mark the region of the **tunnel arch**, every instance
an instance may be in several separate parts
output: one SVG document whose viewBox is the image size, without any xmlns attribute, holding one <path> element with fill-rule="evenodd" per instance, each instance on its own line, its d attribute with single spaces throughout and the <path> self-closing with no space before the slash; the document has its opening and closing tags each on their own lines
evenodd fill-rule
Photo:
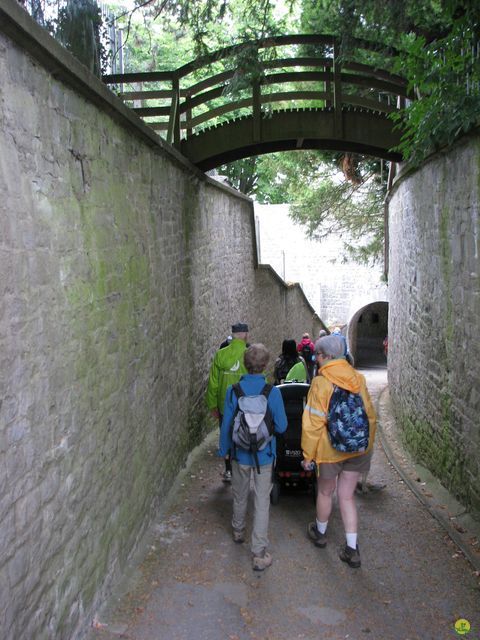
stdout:
<svg viewBox="0 0 480 640">
<path fill-rule="evenodd" d="M 387 301 L 376 301 L 365 305 L 356 311 L 349 321 L 347 331 L 349 348 L 355 360 L 355 367 L 386 366 L 387 361 L 383 349 L 383 341 L 388 333 L 388 309 L 389 305 Z"/>
</svg>

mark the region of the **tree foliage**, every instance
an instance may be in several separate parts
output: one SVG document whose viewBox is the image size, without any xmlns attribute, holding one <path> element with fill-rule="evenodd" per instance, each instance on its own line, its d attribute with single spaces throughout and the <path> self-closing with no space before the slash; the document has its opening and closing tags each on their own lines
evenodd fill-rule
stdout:
<svg viewBox="0 0 480 640">
<path fill-rule="evenodd" d="M 398 149 L 411 164 L 417 165 L 429 154 L 442 146 L 450 144 L 460 135 L 479 124 L 480 102 L 480 4 L 471 0 L 386 0 L 303 0 L 302 25 L 304 29 L 315 29 L 322 23 L 327 32 L 341 35 L 344 53 L 348 54 L 354 37 L 361 37 L 395 47 L 399 55 L 392 59 L 392 70 L 406 78 L 410 88 L 419 99 L 412 102 L 399 114 L 391 115 L 404 134 Z"/>
<path fill-rule="evenodd" d="M 411 165 L 418 165 L 432 152 L 453 143 L 458 136 L 467 132 L 473 127 L 480 124 L 480 32 L 463 18 L 454 22 L 450 32 L 445 36 L 427 44 L 425 37 L 409 34 L 402 36 L 402 51 L 396 67 L 408 80 L 410 89 L 416 92 L 418 99 L 412 102 L 404 111 L 392 115 L 403 131 L 402 140 L 398 148 Z"/>
<path fill-rule="evenodd" d="M 162 70 L 180 66 L 200 54 L 243 41 L 284 33 L 330 33 L 340 36 L 342 57 L 348 58 L 354 49 L 353 39 L 359 37 L 399 50 L 399 56 L 391 69 L 407 78 L 410 89 L 419 97 L 393 118 L 404 134 L 399 149 L 409 162 L 417 165 L 431 152 L 454 141 L 457 137 L 479 123 L 480 103 L 480 4 L 470 0 L 296 0 L 135 0 L 135 7 L 117 13 L 126 33 L 126 71 Z M 360 257 L 377 259 L 382 253 L 383 205 L 387 168 L 380 163 L 359 155 L 301 150 L 242 160 L 219 169 L 237 188 L 263 202 L 292 203 L 294 219 L 304 225 L 311 236 L 320 238 L 329 232 L 343 233 L 347 239 L 345 248 Z M 37 20 L 49 28 L 82 60 L 77 44 L 82 41 L 91 62 L 96 36 L 85 20 L 97 21 L 93 9 L 96 0 L 22 0 Z M 255 47 L 244 47 L 234 64 L 235 74 L 227 90 L 238 97 L 263 73 L 258 63 L 259 53 Z M 388 62 L 381 52 L 369 51 L 356 54 L 356 61 L 374 65 L 380 60 L 383 68 Z M 60 19 L 55 25 L 46 16 L 46 5 L 61 6 Z M 309 48 L 299 53 L 322 55 L 322 51 Z M 337 177 L 343 173 L 343 182 Z"/>
<path fill-rule="evenodd" d="M 67 0 L 66 5 L 59 10 L 55 33 L 58 40 L 81 62 L 95 75 L 100 76 L 102 69 L 102 58 L 105 54 L 100 35 L 102 26 L 101 12 L 95 0 Z"/>
</svg>

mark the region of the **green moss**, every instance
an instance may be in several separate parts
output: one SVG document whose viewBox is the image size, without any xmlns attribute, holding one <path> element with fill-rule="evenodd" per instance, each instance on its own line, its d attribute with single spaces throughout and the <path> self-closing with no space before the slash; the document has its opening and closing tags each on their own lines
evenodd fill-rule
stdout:
<svg viewBox="0 0 480 640">
<path fill-rule="evenodd" d="M 416 460 L 428 468 L 441 482 L 449 490 L 467 507 L 471 505 L 471 496 L 467 473 L 467 461 L 461 445 L 456 441 L 452 424 L 452 407 L 451 398 L 445 393 L 441 399 L 442 417 L 440 427 L 436 429 L 424 419 L 403 415 L 399 419 L 399 424 L 405 445 Z"/>
<path fill-rule="evenodd" d="M 440 239 L 440 244 L 441 266 L 445 289 L 444 296 L 447 305 L 445 313 L 445 341 L 447 353 L 447 359 L 453 357 L 453 339 L 455 332 L 455 320 L 453 304 L 452 279 L 452 270 L 453 266 L 450 239 L 450 214 L 448 206 L 444 206 L 441 212 L 439 229 Z"/>
</svg>

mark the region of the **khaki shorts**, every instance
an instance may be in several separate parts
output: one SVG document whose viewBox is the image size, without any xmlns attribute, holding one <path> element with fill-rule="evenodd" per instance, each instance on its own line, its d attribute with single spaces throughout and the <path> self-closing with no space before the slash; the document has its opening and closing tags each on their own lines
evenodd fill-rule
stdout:
<svg viewBox="0 0 480 640">
<path fill-rule="evenodd" d="M 373 450 L 368 453 L 363 455 L 350 458 L 338 463 L 320 463 L 318 466 L 318 477 L 322 479 L 331 479 L 335 478 L 343 471 L 349 471 L 362 473 L 369 472 Z"/>
</svg>

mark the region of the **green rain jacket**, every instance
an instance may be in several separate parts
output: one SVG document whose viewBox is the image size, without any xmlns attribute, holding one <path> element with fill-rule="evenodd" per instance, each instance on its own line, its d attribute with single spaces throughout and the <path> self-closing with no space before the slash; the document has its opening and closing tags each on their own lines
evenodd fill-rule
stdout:
<svg viewBox="0 0 480 640">
<path fill-rule="evenodd" d="M 206 397 L 207 408 L 210 410 L 217 408 L 222 416 L 224 411 L 224 405 L 227 389 L 231 385 L 239 381 L 242 375 L 247 373 L 244 363 L 244 353 L 247 347 L 245 341 L 235 337 L 228 346 L 217 351 L 211 366 L 209 380 Z"/>
</svg>

